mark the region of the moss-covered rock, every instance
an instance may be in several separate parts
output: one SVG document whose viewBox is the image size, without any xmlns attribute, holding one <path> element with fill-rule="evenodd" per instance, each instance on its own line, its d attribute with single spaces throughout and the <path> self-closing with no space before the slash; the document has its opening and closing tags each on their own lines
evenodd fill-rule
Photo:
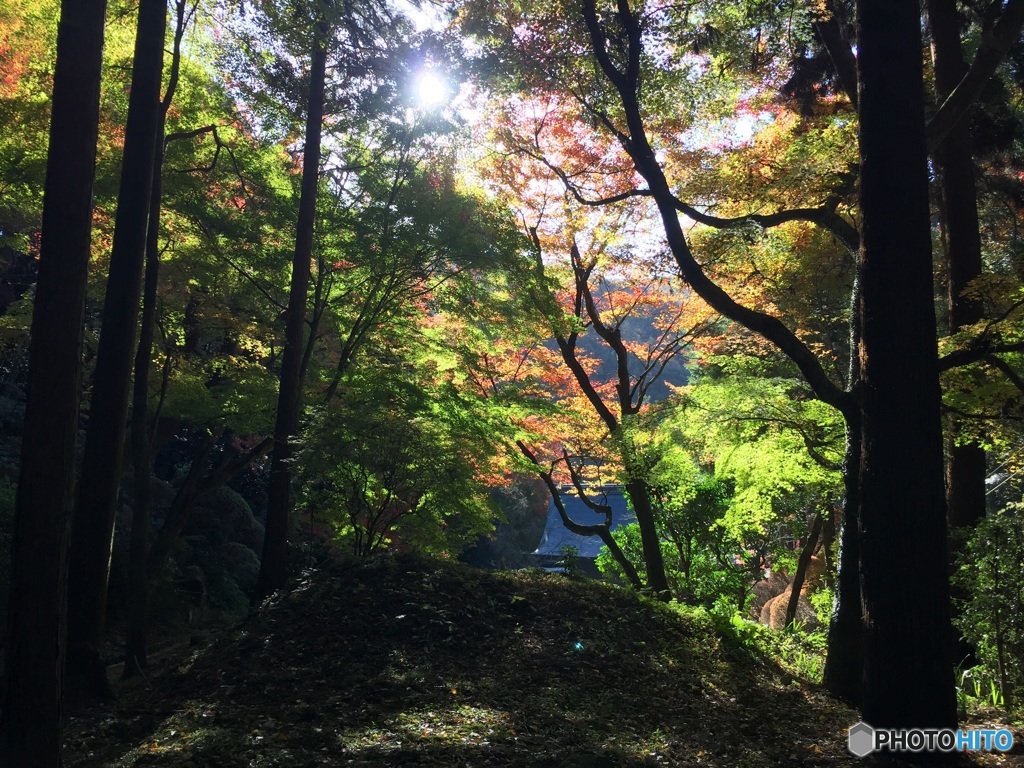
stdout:
<svg viewBox="0 0 1024 768">
<path fill-rule="evenodd" d="M 238 585 L 245 593 L 255 588 L 260 566 L 260 560 L 256 553 L 251 549 L 243 544 L 236 542 L 227 542 L 217 550 L 218 558 L 223 562 L 224 566 Z"/>
<path fill-rule="evenodd" d="M 185 534 L 209 536 L 215 543 L 230 542 L 240 543 L 255 551 L 261 551 L 264 532 L 263 527 L 255 518 L 248 504 L 240 494 L 228 487 L 221 487 L 202 496 L 197 501 L 185 530 Z"/>
</svg>

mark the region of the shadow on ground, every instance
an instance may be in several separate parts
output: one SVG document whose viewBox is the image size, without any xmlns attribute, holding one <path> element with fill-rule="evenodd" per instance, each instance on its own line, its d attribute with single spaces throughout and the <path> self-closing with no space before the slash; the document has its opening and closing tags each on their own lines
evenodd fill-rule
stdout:
<svg viewBox="0 0 1024 768">
<path fill-rule="evenodd" d="M 536 572 L 495 573 L 405 555 L 361 564 L 331 563 L 261 608 L 247 623 L 162 676 L 123 691 L 116 707 L 74 719 L 68 730 L 67 766 L 258 768 L 262 766 L 521 766 L 535 768 L 605 768 L 643 766 L 864 766 L 845 749 L 846 730 L 857 714 L 763 661 L 725 649 L 708 622 L 650 602 L 620 588 Z"/>
</svg>

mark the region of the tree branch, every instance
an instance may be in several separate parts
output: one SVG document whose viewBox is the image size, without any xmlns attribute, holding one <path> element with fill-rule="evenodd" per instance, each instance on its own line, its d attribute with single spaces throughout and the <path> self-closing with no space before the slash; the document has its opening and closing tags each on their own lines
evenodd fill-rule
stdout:
<svg viewBox="0 0 1024 768">
<path fill-rule="evenodd" d="M 598 19 L 594 0 L 583 0 L 583 15 L 600 68 L 617 89 L 623 108 L 630 138 L 625 147 L 640 174 L 644 177 L 661 214 L 667 241 L 684 279 L 714 310 L 769 340 L 795 363 L 819 399 L 845 413 L 851 412 L 855 405 L 851 396 L 832 381 L 813 352 L 788 328 L 776 317 L 753 310 L 738 303 L 707 276 L 692 254 L 678 218 L 677 202 L 647 137 L 636 88 L 630 88 L 611 63 L 605 49 L 605 38 Z M 627 29 L 632 45 L 640 46 L 639 29 L 633 16 L 619 14 L 622 23 L 635 29 Z"/>
<path fill-rule="evenodd" d="M 1015 342 L 1015 343 L 987 345 L 983 344 L 953 351 L 939 358 L 939 371 L 943 372 L 977 362 L 984 359 L 990 355 L 995 355 L 1014 352 L 1024 351 L 1024 342 Z"/>
<path fill-rule="evenodd" d="M 994 355 L 987 355 L 984 360 L 1002 372 L 1007 378 L 1020 392 L 1024 393 L 1024 379 L 1004 360 Z"/>
</svg>

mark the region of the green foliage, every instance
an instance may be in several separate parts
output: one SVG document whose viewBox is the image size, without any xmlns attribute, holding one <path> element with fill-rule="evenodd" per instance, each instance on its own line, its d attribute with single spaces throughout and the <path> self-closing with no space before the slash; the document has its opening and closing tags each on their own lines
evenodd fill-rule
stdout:
<svg viewBox="0 0 1024 768">
<path fill-rule="evenodd" d="M 444 554 L 456 554 L 463 545 L 492 529 L 496 512 L 487 492 L 495 456 L 494 429 L 474 399 L 461 395 L 449 382 L 428 380 L 422 372 L 398 362 L 355 367 L 341 391 L 341 402 L 320 408 L 311 424 L 297 460 L 298 473 L 303 483 L 303 501 L 315 521 L 326 521 L 333 527 L 337 539 L 361 556 L 391 545 Z"/>
<path fill-rule="evenodd" d="M 578 579 L 582 577 L 583 573 L 579 565 L 579 549 L 571 545 L 567 545 L 563 547 L 561 558 L 557 562 L 557 566 L 561 568 L 563 573 L 569 578 L 574 579 Z"/>
<path fill-rule="evenodd" d="M 958 705 L 961 710 L 966 710 L 971 705 L 1001 709 L 1006 709 L 1006 699 L 1003 694 L 1003 689 L 999 682 L 998 678 L 986 665 L 978 665 L 962 672 L 957 683 L 957 691 Z"/>
<path fill-rule="evenodd" d="M 810 594 L 809 601 L 815 612 L 817 619 L 823 630 L 827 632 L 830 623 L 834 605 L 834 595 L 832 589 L 822 588 L 815 591 Z"/>
<path fill-rule="evenodd" d="M 820 680 L 824 667 L 827 638 L 824 632 L 806 633 L 800 626 L 792 625 L 784 630 L 778 631 L 743 617 L 740 613 L 719 607 L 709 612 L 714 627 L 733 650 L 758 658 L 769 657 L 793 674 L 806 680 Z"/>
<path fill-rule="evenodd" d="M 796 381 L 776 376 L 765 363 L 750 358 L 716 359 L 722 375 L 706 375 L 683 392 L 678 419 L 679 427 L 696 452 L 714 458 L 716 476 L 732 478 L 736 492 L 722 523 L 733 536 L 745 540 L 769 535 L 780 522 L 804 516 L 800 513 L 824 503 L 834 503 L 843 492 L 838 466 L 842 458 L 844 430 L 841 418 L 834 410 L 808 397 Z"/>
<path fill-rule="evenodd" d="M 986 675 L 998 684 L 1005 706 L 1015 707 L 1014 691 L 1024 691 L 1024 502 L 1018 502 L 990 515 L 978 524 L 968 540 L 956 574 L 956 581 L 970 597 L 961 604 L 958 626 L 966 639 L 973 644 L 984 667 L 984 675 L 972 673 L 973 680 Z"/>
<path fill-rule="evenodd" d="M 752 574 L 738 563 L 744 548 L 743 542 L 722 525 L 734 496 L 734 484 L 731 479 L 716 477 L 700 470 L 690 455 L 675 446 L 664 454 L 652 472 L 652 493 L 659 506 L 658 530 L 667 544 L 665 557 L 669 578 L 675 594 L 707 605 L 720 598 L 728 599 L 736 608 L 743 608 Z"/>
<path fill-rule="evenodd" d="M 41 224 L 42 191 L 46 161 L 51 81 L 59 4 L 53 0 L 9 0 L 0 11 L 0 245 L 27 252 L 33 245 L 31 237 Z"/>
</svg>

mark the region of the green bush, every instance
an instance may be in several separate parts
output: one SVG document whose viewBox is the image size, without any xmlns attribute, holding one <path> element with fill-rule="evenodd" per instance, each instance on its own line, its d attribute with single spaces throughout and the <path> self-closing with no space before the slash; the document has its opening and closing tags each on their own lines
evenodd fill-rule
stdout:
<svg viewBox="0 0 1024 768">
<path fill-rule="evenodd" d="M 1024 503 L 1019 502 L 1010 505 L 980 522 L 968 539 L 959 563 L 955 581 L 969 597 L 960 602 L 957 624 L 964 637 L 975 646 L 978 658 L 988 675 L 973 672 L 972 679 L 984 677 L 998 684 L 998 697 L 986 687 L 984 699 L 991 701 L 1001 698 L 1006 709 L 1014 708 L 1014 692 L 1024 687 Z"/>
</svg>

